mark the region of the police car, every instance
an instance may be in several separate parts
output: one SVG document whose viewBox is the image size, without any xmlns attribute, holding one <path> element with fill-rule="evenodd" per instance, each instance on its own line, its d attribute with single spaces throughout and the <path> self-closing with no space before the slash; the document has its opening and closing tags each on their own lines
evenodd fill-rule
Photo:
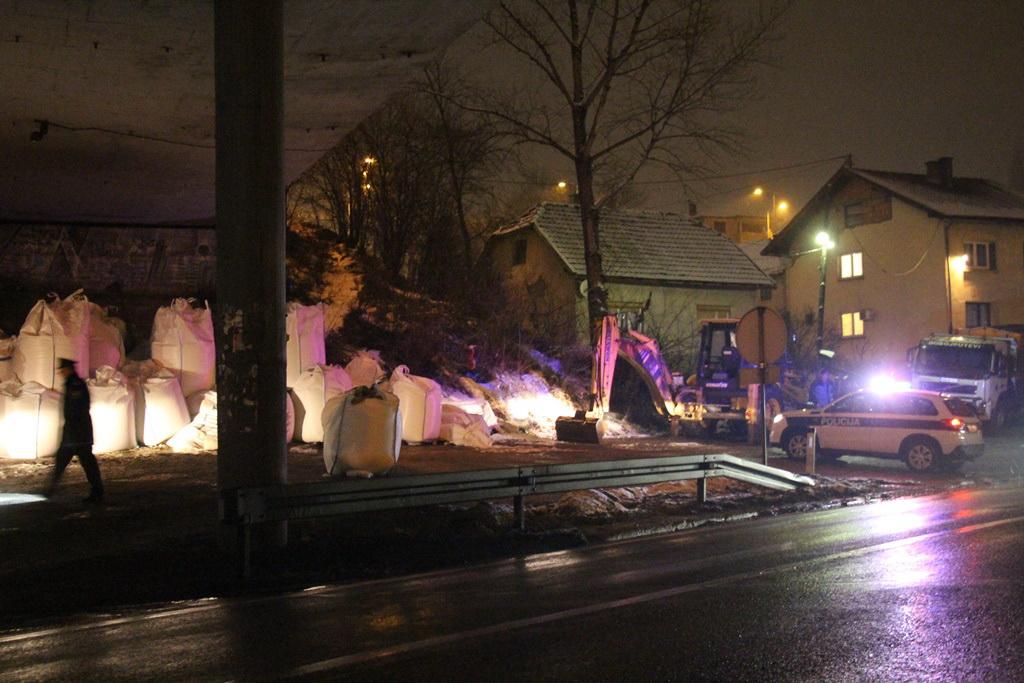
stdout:
<svg viewBox="0 0 1024 683">
<path fill-rule="evenodd" d="M 836 458 L 843 454 L 903 459 L 909 468 L 916 471 L 932 470 L 945 466 L 954 467 L 983 454 L 984 446 L 980 424 L 972 405 L 960 398 L 944 398 L 938 393 L 913 390 L 878 391 L 859 390 L 842 397 L 820 410 L 785 411 L 774 418 L 771 431 L 771 445 L 782 448 L 792 459 L 805 459 L 812 429 L 817 431 L 817 457 Z"/>
</svg>

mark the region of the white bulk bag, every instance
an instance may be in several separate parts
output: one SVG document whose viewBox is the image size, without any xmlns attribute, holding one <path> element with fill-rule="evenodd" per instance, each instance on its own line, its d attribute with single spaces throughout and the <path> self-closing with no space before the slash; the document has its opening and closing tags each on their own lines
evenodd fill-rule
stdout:
<svg viewBox="0 0 1024 683">
<path fill-rule="evenodd" d="M 167 445 L 176 452 L 192 452 L 214 450 L 218 448 L 218 432 L 217 393 L 212 390 L 193 395 L 190 400 L 198 396 L 201 400 L 195 416 L 191 422 L 180 430 L 167 441 Z"/>
<path fill-rule="evenodd" d="M 188 396 L 214 387 L 216 357 L 211 313 L 209 307 L 193 308 L 189 300 L 180 298 L 173 300 L 170 306 L 159 308 L 154 319 L 151 347 L 151 358 L 172 371 L 179 381 L 183 395 Z"/>
<path fill-rule="evenodd" d="M 165 371 L 144 379 L 137 384 L 136 403 L 137 434 L 139 441 L 146 446 L 155 446 L 169 439 L 190 422 L 187 407 L 177 377 Z"/>
<path fill-rule="evenodd" d="M 411 375 L 407 366 L 401 364 L 392 373 L 389 390 L 399 398 L 403 419 L 402 435 L 407 443 L 418 443 L 437 440 L 440 434 L 441 420 L 441 389 L 438 383 L 428 378 Z"/>
<path fill-rule="evenodd" d="M 304 306 L 298 303 L 293 302 L 288 304 L 286 318 L 286 386 L 290 388 L 294 385 L 302 371 L 308 367 L 326 364 L 324 329 L 324 316 L 323 303 L 312 306 Z"/>
<path fill-rule="evenodd" d="M 493 443 L 490 433 L 490 428 L 486 423 L 482 415 L 469 413 L 457 405 L 445 403 L 442 407 L 440 438 L 453 444 L 481 448 L 489 448 Z"/>
<path fill-rule="evenodd" d="M 29 313 L 20 331 L 19 339 L 14 356 L 14 371 L 19 380 L 26 384 L 34 382 L 48 388 L 63 388 L 57 370 L 57 359 L 66 358 L 76 360 L 76 372 L 83 378 L 89 376 L 89 353 L 90 311 L 88 299 L 79 291 L 62 300 L 52 293 L 49 301 L 39 300 Z"/>
<path fill-rule="evenodd" d="M 298 440 L 308 443 L 323 442 L 322 414 L 325 405 L 328 401 L 352 388 L 352 383 L 346 371 L 338 366 L 318 365 L 307 368 L 301 373 L 292 389 L 295 399 L 295 432 Z"/>
<path fill-rule="evenodd" d="M 93 375 L 96 370 L 104 366 L 109 366 L 115 369 L 120 368 L 124 361 L 125 353 L 122 330 L 117 319 L 107 316 L 106 311 L 95 303 L 90 303 L 89 364 L 89 374 Z"/>
<path fill-rule="evenodd" d="M 0 383 L 5 382 L 11 379 L 15 378 L 13 357 L 15 352 L 17 341 L 17 336 L 4 337 L 2 331 L 0 331 Z"/>
<path fill-rule="evenodd" d="M 136 438 L 135 395 L 123 374 L 109 366 L 102 366 L 96 370 L 96 378 L 86 380 L 90 398 L 90 416 L 92 421 L 94 437 L 93 453 L 104 453 L 135 448 L 138 444 Z"/>
<path fill-rule="evenodd" d="M 286 430 L 285 434 L 286 438 L 286 442 L 292 442 L 295 438 L 296 412 L 295 407 L 291 393 L 286 391 L 285 401 L 286 411 Z"/>
<path fill-rule="evenodd" d="M 0 431 L 0 456 L 15 459 L 35 459 L 54 455 L 59 448 L 62 425 L 62 405 L 60 393 L 34 382 L 22 385 L 15 381 L 8 381 L 0 386 L 0 401 L 3 405 L 0 411 L 3 415 L 3 422 Z"/>
<path fill-rule="evenodd" d="M 329 401 L 323 410 L 324 446 L 324 462 L 328 474 L 335 475 L 344 473 L 363 474 L 378 474 L 390 470 L 398 461 L 402 437 L 402 420 L 397 397 L 379 387 L 358 387 Z"/>
<path fill-rule="evenodd" d="M 353 386 L 363 386 L 370 387 L 384 379 L 386 374 L 381 366 L 378 352 L 374 351 L 361 350 L 353 357 L 345 367 Z"/>
<path fill-rule="evenodd" d="M 498 425 L 498 419 L 488 401 L 483 398 L 476 398 L 459 394 L 451 394 L 442 397 L 442 410 L 449 405 L 456 407 L 468 414 L 481 416 L 486 426 L 489 428 L 488 433 Z M 442 416 L 442 423 L 445 421 Z"/>
</svg>

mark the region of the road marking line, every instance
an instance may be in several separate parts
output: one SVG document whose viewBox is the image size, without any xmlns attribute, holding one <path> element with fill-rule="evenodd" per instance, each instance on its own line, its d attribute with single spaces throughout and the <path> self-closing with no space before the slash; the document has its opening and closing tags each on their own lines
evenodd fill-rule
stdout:
<svg viewBox="0 0 1024 683">
<path fill-rule="evenodd" d="M 1010 518 L 931 532 L 915 536 L 762 569 L 754 570 L 634 596 L 522 619 L 513 620 L 478 628 L 323 660 L 301 666 L 274 676 L 291 678 L 324 672 L 360 663 L 500 633 L 647 603 L 669 598 L 703 589 L 725 585 L 746 579 L 780 573 L 805 566 L 865 555 L 914 544 L 934 538 L 955 533 L 969 533 L 1014 523 L 1024 522 L 1024 516 Z"/>
</svg>

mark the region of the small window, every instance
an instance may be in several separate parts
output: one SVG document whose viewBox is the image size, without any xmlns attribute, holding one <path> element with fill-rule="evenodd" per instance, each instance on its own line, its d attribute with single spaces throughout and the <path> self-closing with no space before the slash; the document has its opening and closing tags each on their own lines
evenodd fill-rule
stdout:
<svg viewBox="0 0 1024 683">
<path fill-rule="evenodd" d="M 864 322 L 860 311 L 849 313 L 844 313 L 841 315 L 842 337 L 856 337 L 864 335 Z"/>
<path fill-rule="evenodd" d="M 527 239 L 520 239 L 515 242 L 514 252 L 513 265 L 518 265 L 526 263 L 527 249 Z"/>
<path fill-rule="evenodd" d="M 772 297 L 773 289 L 765 287 L 760 289 L 760 301 L 770 301 Z"/>
<path fill-rule="evenodd" d="M 863 277 L 862 252 L 853 252 L 855 253 L 845 254 L 840 257 L 840 279 L 849 279 Z"/>
<path fill-rule="evenodd" d="M 905 415 L 926 416 L 933 416 L 938 415 L 938 411 L 932 401 L 924 397 L 906 394 L 898 394 L 889 397 L 887 401 L 886 412 Z"/>
<path fill-rule="evenodd" d="M 967 258 L 966 270 L 996 270 L 996 251 L 994 242 L 965 242 L 964 247 Z"/>
<path fill-rule="evenodd" d="M 991 326 L 992 322 L 991 313 L 991 304 L 988 302 L 966 302 L 966 327 L 986 327 Z"/>
</svg>

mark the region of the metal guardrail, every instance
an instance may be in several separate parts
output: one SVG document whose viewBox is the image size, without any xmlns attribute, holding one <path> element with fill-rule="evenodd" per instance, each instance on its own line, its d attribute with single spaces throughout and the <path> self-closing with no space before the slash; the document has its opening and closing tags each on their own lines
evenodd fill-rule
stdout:
<svg viewBox="0 0 1024 683">
<path fill-rule="evenodd" d="M 696 479 L 700 503 L 707 500 L 707 480 L 714 477 L 726 477 L 779 490 L 794 490 L 798 487 L 815 485 L 810 478 L 726 454 L 691 456 L 671 456 L 640 459 L 586 462 L 423 475 L 391 476 L 367 480 L 338 480 L 326 482 L 242 488 L 223 491 L 221 497 L 221 521 L 238 527 L 243 575 L 248 573 L 252 526 L 256 524 L 315 518 L 361 512 L 409 508 L 429 505 L 450 504 L 509 497 L 513 498 L 514 526 L 525 529 L 524 496 L 598 488 L 615 488 Z"/>
</svg>

